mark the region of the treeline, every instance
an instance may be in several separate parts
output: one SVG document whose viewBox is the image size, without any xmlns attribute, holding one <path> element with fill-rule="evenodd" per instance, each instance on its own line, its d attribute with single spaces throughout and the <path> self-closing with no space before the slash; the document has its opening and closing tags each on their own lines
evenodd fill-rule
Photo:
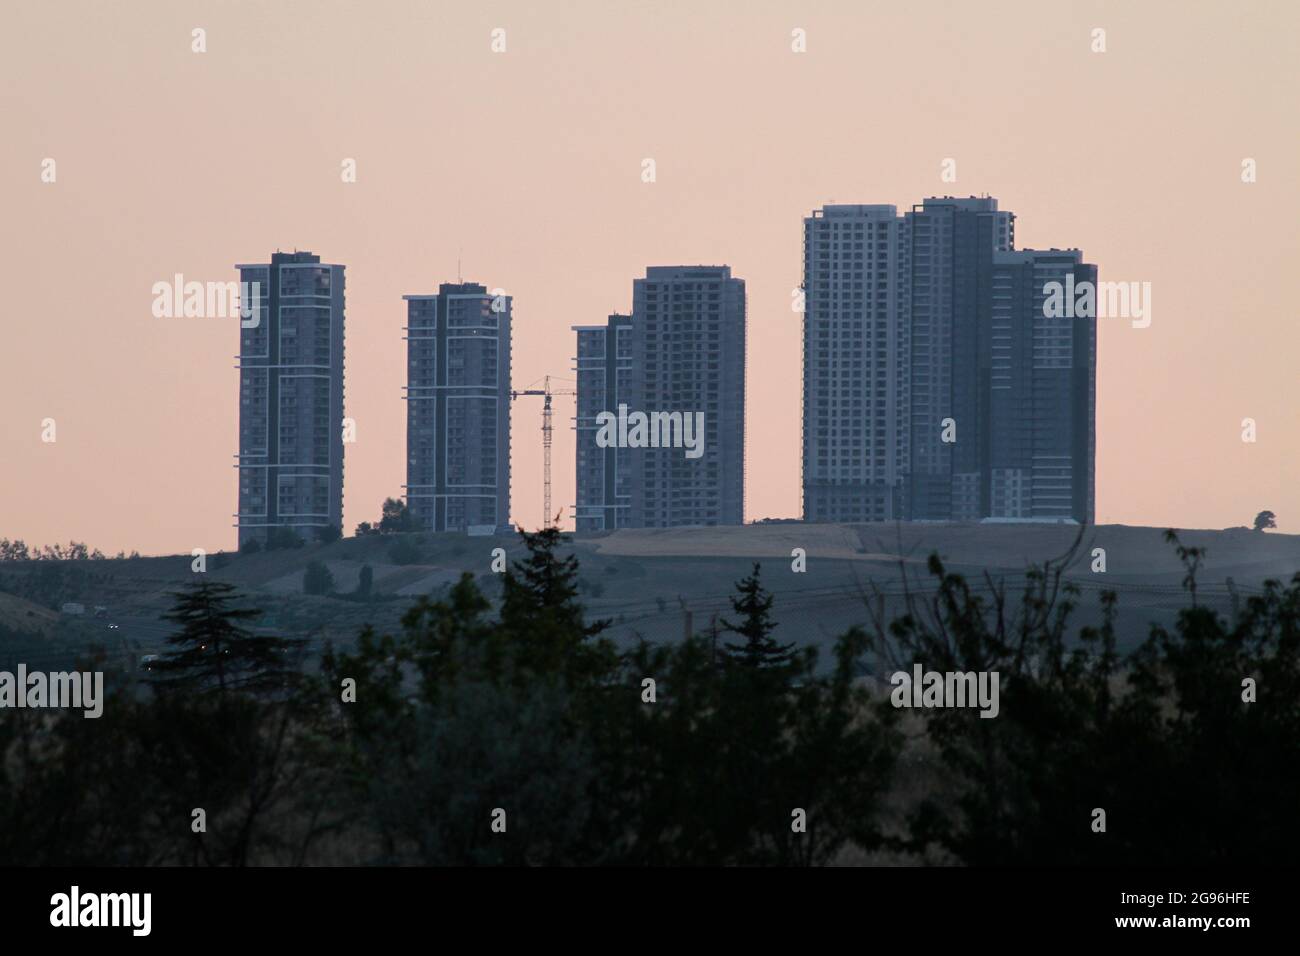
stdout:
<svg viewBox="0 0 1300 956">
<path fill-rule="evenodd" d="M 777 639 L 758 566 L 739 586 L 720 630 L 665 646 L 615 647 L 579 604 L 577 564 L 554 529 L 524 536 L 526 557 L 509 568 L 495 609 L 467 574 L 443 599 L 421 599 L 394 634 L 361 633 L 354 647 L 326 651 L 319 673 L 304 673 L 296 641 L 255 637 L 244 629 L 255 617 L 229 585 L 200 583 L 177 598 L 171 650 L 148 672 L 149 694 L 118 686 L 97 721 L 74 712 L 0 712 L 0 862 L 37 864 L 815 864 L 904 860 L 993 864 L 1282 862 L 1300 848 L 1294 809 L 1300 796 L 1300 576 L 1238 603 L 1227 620 L 1195 602 L 1199 551 L 1179 548 L 1188 568 L 1189 602 L 1171 631 L 1157 626 L 1134 654 L 1115 651 L 1115 595 L 1105 595 L 1102 626 L 1075 630 L 1069 624 L 1078 596 L 1062 578 L 1063 560 L 1036 569 L 1024 594 L 981 596 L 933 557 L 930 584 L 914 587 L 901 613 L 886 616 L 884 598 L 868 594 L 863 624 L 836 639 L 831 660 Z M 898 710 L 886 685 L 858 677 L 868 659 L 886 670 L 997 671 L 1002 679 L 998 717 L 982 719 L 976 709 Z"/>
<path fill-rule="evenodd" d="M 0 538 L 0 561 L 53 560 L 57 561 L 80 560 L 105 560 L 108 556 L 96 548 L 91 548 L 83 542 L 71 541 L 65 546 L 59 544 L 29 547 L 23 539 Z M 123 560 L 129 556 L 120 550 L 115 557 Z M 139 557 L 138 552 L 133 551 L 129 557 L 134 558 Z"/>
</svg>

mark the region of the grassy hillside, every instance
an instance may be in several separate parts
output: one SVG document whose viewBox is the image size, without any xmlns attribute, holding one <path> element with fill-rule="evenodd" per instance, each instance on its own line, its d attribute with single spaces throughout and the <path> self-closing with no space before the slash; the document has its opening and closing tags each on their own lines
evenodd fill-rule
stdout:
<svg viewBox="0 0 1300 956">
<path fill-rule="evenodd" d="M 760 561 L 765 583 L 776 595 L 776 617 L 785 640 L 824 644 L 845 628 L 866 621 L 863 594 L 875 587 L 886 593 L 885 611 L 894 613 L 902 587 L 927 585 L 926 560 L 933 551 L 985 591 L 1002 581 L 1013 592 L 1027 565 L 1064 554 L 1074 542 L 1079 529 L 1055 525 L 992 525 L 949 523 L 852 525 L 785 523 L 737 527 L 620 531 L 575 537 L 569 545 L 580 561 L 583 596 L 591 614 L 613 621 L 612 634 L 621 639 L 673 640 L 683 633 L 687 611 L 697 632 L 727 615 L 733 583 Z M 417 595 L 441 593 L 464 572 L 474 573 L 489 596 L 497 592 L 499 577 L 491 572 L 494 550 L 501 547 L 512 560 L 523 551 L 518 539 L 471 537 L 460 534 L 416 534 L 352 538 L 285 551 L 207 556 L 207 575 L 239 586 L 253 604 L 266 610 L 265 627 L 347 642 L 366 624 L 391 630 Z M 109 636 L 142 653 L 156 649 L 170 629 L 157 618 L 171 603 L 170 593 L 193 576 L 190 555 L 78 562 L 54 572 L 46 561 L 0 564 L 0 613 L 0 625 L 53 627 L 61 600 L 106 605 L 119 629 Z M 1153 620 L 1169 624 L 1186 602 L 1182 568 L 1162 529 L 1111 525 L 1087 528 L 1066 576 L 1082 590 L 1079 622 L 1096 621 L 1098 592 L 1109 587 L 1120 592 L 1120 633 L 1125 645 L 1141 640 Z M 1180 532 L 1184 544 L 1208 549 L 1199 580 L 1202 599 L 1229 610 L 1229 578 L 1240 593 L 1254 592 L 1266 578 L 1287 579 L 1300 568 L 1300 536 L 1237 530 Z M 303 574 L 312 560 L 327 565 L 337 588 L 333 597 L 302 594 Z M 373 596 L 366 601 L 349 598 L 367 564 L 373 572 Z M 806 553 L 806 571 L 792 570 L 793 549 Z M 1106 571 L 1093 572 L 1094 549 L 1105 550 Z M 393 554 L 400 540 L 413 554 Z M 87 628 L 107 628 L 106 622 L 87 622 Z"/>
</svg>

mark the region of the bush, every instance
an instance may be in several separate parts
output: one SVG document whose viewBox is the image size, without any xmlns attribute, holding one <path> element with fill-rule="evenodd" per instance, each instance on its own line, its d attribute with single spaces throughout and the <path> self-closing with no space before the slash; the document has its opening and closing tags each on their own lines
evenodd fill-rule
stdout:
<svg viewBox="0 0 1300 956">
<path fill-rule="evenodd" d="M 304 594 L 323 595 L 333 593 L 335 586 L 333 578 L 327 566 L 322 561 L 311 561 L 307 566 L 303 581 L 303 590 Z"/>
<path fill-rule="evenodd" d="M 302 537 L 291 528 L 282 526 L 271 528 L 268 533 L 265 546 L 266 550 L 293 549 L 302 548 L 305 542 Z"/>
<path fill-rule="evenodd" d="M 389 549 L 389 558 L 396 565 L 409 565 L 418 563 L 422 557 L 422 552 L 412 536 L 403 536 Z"/>
</svg>

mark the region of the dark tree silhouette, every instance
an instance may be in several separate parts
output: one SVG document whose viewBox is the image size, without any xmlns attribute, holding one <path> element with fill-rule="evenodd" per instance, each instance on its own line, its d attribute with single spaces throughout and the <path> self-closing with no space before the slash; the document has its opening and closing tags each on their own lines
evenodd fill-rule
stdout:
<svg viewBox="0 0 1300 956">
<path fill-rule="evenodd" d="M 373 568 L 367 564 L 362 567 L 359 573 L 358 582 L 355 593 L 359 596 L 368 596 L 372 594 L 373 588 Z"/>
<path fill-rule="evenodd" d="M 1254 531 L 1260 531 L 1277 527 L 1274 513 L 1269 510 L 1265 510 L 1258 513 L 1254 520 Z"/>
<path fill-rule="evenodd" d="M 725 630 L 744 638 L 744 643 L 726 642 L 723 656 L 726 663 L 741 665 L 752 669 L 773 671 L 788 670 L 794 663 L 794 643 L 780 644 L 770 636 L 776 625 L 770 618 L 774 597 L 763 588 L 760 581 L 760 565 L 755 563 L 751 574 L 736 584 L 738 594 L 730 598 L 733 610 L 740 618 L 736 621 L 721 620 Z"/>
<path fill-rule="evenodd" d="M 266 550 L 291 549 L 301 548 L 305 543 L 299 534 L 291 528 L 282 526 L 273 528 L 268 531 L 265 546 Z"/>
<path fill-rule="evenodd" d="M 282 689 L 296 672 L 292 666 L 294 654 L 305 643 L 299 639 L 252 635 L 242 623 L 260 617 L 261 610 L 232 606 L 238 596 L 234 586 L 226 583 L 202 581 L 174 594 L 176 602 L 163 619 L 180 625 L 181 630 L 166 640 L 174 650 L 163 653 L 150 670 L 159 676 L 150 678 L 150 683 L 159 688 L 175 687 L 216 691 L 222 697 L 233 690 L 270 691 Z"/>
<path fill-rule="evenodd" d="M 303 590 L 304 594 L 323 595 L 332 593 L 335 588 L 335 583 L 332 575 L 327 566 L 321 561 L 310 561 L 306 568 L 303 581 Z"/>
<path fill-rule="evenodd" d="M 382 533 L 401 533 L 419 530 L 414 516 L 409 511 L 405 502 L 399 499 L 390 497 L 384 500 L 381 510 L 382 514 L 378 529 Z"/>
</svg>

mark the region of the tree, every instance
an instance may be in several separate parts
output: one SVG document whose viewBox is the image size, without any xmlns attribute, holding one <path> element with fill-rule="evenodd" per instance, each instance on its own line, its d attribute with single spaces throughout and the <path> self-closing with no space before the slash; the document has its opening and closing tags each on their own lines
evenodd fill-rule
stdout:
<svg viewBox="0 0 1300 956">
<path fill-rule="evenodd" d="M 358 537 L 367 536 L 376 533 L 375 530 L 369 522 L 363 522 L 358 523 L 353 536 Z"/>
<path fill-rule="evenodd" d="M 292 528 L 285 526 L 279 526 L 269 529 L 265 544 L 266 550 L 293 549 L 301 548 L 304 544 L 303 539 Z"/>
<path fill-rule="evenodd" d="M 407 565 L 418 563 L 421 559 L 422 553 L 417 543 L 409 537 L 403 537 L 394 543 L 389 550 L 389 556 L 394 564 Z"/>
<path fill-rule="evenodd" d="M 793 666 L 795 643 L 780 644 L 770 637 L 776 625 L 771 619 L 771 608 L 775 598 L 760 585 L 760 565 L 755 563 L 751 574 L 736 584 L 738 594 L 731 598 L 732 610 L 741 617 L 735 622 L 722 619 L 723 629 L 744 638 L 744 643 L 726 643 L 723 657 L 726 663 L 757 670 L 776 672 L 788 671 Z"/>
<path fill-rule="evenodd" d="M 380 533 L 403 533 L 419 530 L 414 515 L 410 513 L 405 502 L 399 499 L 390 497 L 385 499 L 382 506 L 382 515 L 379 527 Z"/>
<path fill-rule="evenodd" d="M 609 641 L 590 641 L 609 626 L 607 619 L 586 623 L 584 608 L 578 598 L 578 560 L 573 554 L 561 558 L 556 551 L 567 539 L 553 526 L 537 532 L 519 531 L 528 553 L 524 560 L 513 562 L 504 575 L 500 617 L 502 628 L 514 644 L 523 649 L 529 665 L 545 673 L 566 671 L 571 675 L 607 669 L 614 654 Z"/>
<path fill-rule="evenodd" d="M 761 586 L 760 564 L 754 563 L 752 573 L 739 582 L 730 602 L 737 619 L 720 621 L 724 630 L 744 638 L 743 642 L 726 642 L 720 656 L 721 670 L 716 708 L 721 721 L 712 746 L 720 783 L 710 798 L 725 806 L 749 803 L 748 814 L 721 815 L 713 824 L 713 836 L 724 859 L 747 864 L 773 862 L 785 856 L 779 849 L 785 844 L 771 822 L 779 820 L 788 831 L 790 806 L 808 807 L 809 795 L 785 805 L 802 783 L 792 788 L 786 781 L 800 764 L 793 735 L 799 713 L 793 691 L 796 675 L 806 682 L 812 680 L 815 651 L 811 648 L 797 656 L 794 644 L 780 644 L 770 636 L 776 625 L 771 616 L 774 597 Z"/>
<path fill-rule="evenodd" d="M 594 737 L 602 725 L 601 699 L 627 696 L 616 682 L 619 658 L 607 641 L 592 640 L 603 625 L 586 623 L 575 593 L 576 561 L 556 555 L 558 532 L 523 536 L 530 556 L 510 569 L 500 620 L 488 617 L 492 607 L 468 572 L 441 599 L 421 598 L 402 619 L 402 633 L 394 638 L 363 632 L 354 653 L 324 656 L 322 671 L 335 681 L 350 677 L 355 683 L 355 702 L 341 706 L 340 714 L 350 727 L 346 741 L 358 788 L 351 795 L 378 835 L 383 861 L 439 863 L 551 863 L 598 862 L 610 855 L 607 835 L 619 827 L 594 826 Z M 496 836 L 468 825 L 498 806 L 510 806 L 508 835 Z M 604 749 L 618 754 L 636 728 L 625 726 Z"/>
<path fill-rule="evenodd" d="M 233 690 L 272 691 L 285 687 L 293 673 L 292 656 L 305 642 L 299 639 L 252 635 L 242 623 L 260 617 L 261 610 L 232 606 L 238 597 L 235 586 L 220 582 L 201 581 L 174 595 L 176 602 L 163 619 L 180 625 L 181 630 L 166 639 L 173 650 L 163 653 L 151 669 L 161 675 L 149 680 L 158 688 L 178 687 L 201 690 L 215 690 L 222 699 Z"/>
<path fill-rule="evenodd" d="M 28 546 L 22 539 L 10 540 L 5 538 L 0 540 L 0 561 L 26 561 L 30 558 Z"/>
<path fill-rule="evenodd" d="M 1265 530 L 1277 527 L 1274 513 L 1269 510 L 1263 510 L 1254 518 L 1254 530 L 1261 532 Z"/>
<path fill-rule="evenodd" d="M 373 568 L 367 564 L 362 566 L 359 573 L 358 582 L 355 593 L 359 596 L 363 597 L 367 597 L 372 594 L 373 586 Z"/>
<path fill-rule="evenodd" d="M 329 544 L 341 539 L 341 530 L 338 525 L 329 524 L 318 528 L 316 533 L 318 542 L 324 544 Z"/>
<path fill-rule="evenodd" d="M 303 593 L 314 595 L 324 595 L 333 593 L 335 586 L 333 577 L 325 563 L 314 559 L 306 567 L 303 580 Z"/>
</svg>

